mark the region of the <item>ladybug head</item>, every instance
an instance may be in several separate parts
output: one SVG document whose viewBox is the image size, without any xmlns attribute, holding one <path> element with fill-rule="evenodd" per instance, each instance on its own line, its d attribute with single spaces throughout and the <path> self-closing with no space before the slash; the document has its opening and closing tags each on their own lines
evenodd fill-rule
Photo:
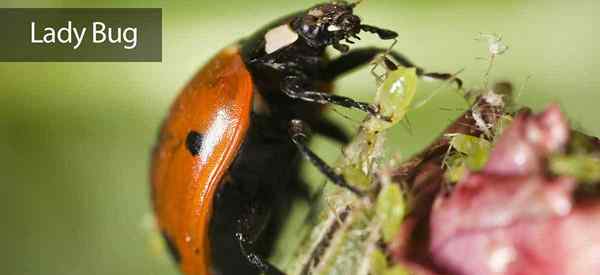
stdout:
<svg viewBox="0 0 600 275">
<path fill-rule="evenodd" d="M 351 44 L 355 43 L 350 38 L 360 39 L 357 34 L 363 31 L 377 33 L 381 39 L 394 39 L 397 35 L 394 31 L 380 29 L 376 27 L 361 24 L 361 19 L 353 13 L 353 9 L 359 2 L 349 3 L 345 1 L 334 1 L 329 3 L 319 4 L 309 9 L 304 13 L 293 20 L 291 25 L 295 32 L 299 34 L 306 42 L 310 47 L 319 48 L 331 45 L 341 52 L 347 52 L 350 46 L 340 43 L 344 41 Z"/>
</svg>

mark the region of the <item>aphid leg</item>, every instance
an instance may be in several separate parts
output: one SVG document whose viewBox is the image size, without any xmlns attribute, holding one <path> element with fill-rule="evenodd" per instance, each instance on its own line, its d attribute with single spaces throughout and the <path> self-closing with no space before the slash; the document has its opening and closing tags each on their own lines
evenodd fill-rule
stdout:
<svg viewBox="0 0 600 275">
<path fill-rule="evenodd" d="M 321 104 L 333 104 L 362 111 L 370 114 L 379 118 L 378 108 L 366 102 L 359 102 L 347 97 L 329 94 L 328 93 L 316 91 L 311 89 L 305 77 L 295 76 L 287 76 L 282 84 L 282 90 L 287 96 L 309 102 L 313 102 Z"/>
<path fill-rule="evenodd" d="M 403 124 L 402 124 L 410 135 L 413 135 L 413 128 L 409 118 L 408 114 L 405 114 L 403 119 L 402 120 Z"/>
<path fill-rule="evenodd" d="M 386 53 L 381 53 L 374 57 L 374 58 L 371 62 L 372 68 L 371 66 L 370 72 L 374 77 L 379 85 L 382 83 L 390 71 L 397 70 L 398 68 L 394 62 L 386 56 Z M 376 71 L 379 67 L 383 66 L 384 71 L 382 74 L 378 74 Z"/>
<path fill-rule="evenodd" d="M 290 138 L 304 157 L 308 160 L 323 174 L 333 183 L 352 192 L 358 196 L 362 196 L 363 192 L 348 184 L 343 176 L 335 172 L 333 168 L 327 164 L 309 148 L 306 141 L 309 134 L 308 126 L 301 120 L 294 119 L 290 121 L 289 130 Z"/>
<path fill-rule="evenodd" d="M 454 81 L 457 85 L 458 88 L 461 89 L 463 83 L 461 79 L 456 77 L 458 73 L 462 72 L 462 70 L 454 74 L 442 73 L 427 73 L 423 75 L 423 79 L 428 78 L 449 81 Z M 430 92 L 428 96 L 420 101 L 412 104 L 412 110 L 417 109 L 422 107 L 434 97 L 435 97 L 440 90 L 440 86 L 432 92 Z"/>
</svg>

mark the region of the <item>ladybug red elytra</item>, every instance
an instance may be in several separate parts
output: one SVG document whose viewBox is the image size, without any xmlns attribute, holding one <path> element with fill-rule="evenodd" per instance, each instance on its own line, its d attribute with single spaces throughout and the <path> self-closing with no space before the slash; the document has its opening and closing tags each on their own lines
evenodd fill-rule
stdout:
<svg viewBox="0 0 600 275">
<path fill-rule="evenodd" d="M 331 94 L 331 84 L 338 76 L 367 63 L 386 50 L 377 48 L 349 49 L 353 39 L 359 39 L 358 34 L 363 31 L 377 34 L 382 40 L 393 39 L 397 36 L 395 32 L 364 24 L 353 12 L 356 3 L 337 1 L 318 5 L 273 22 L 250 37 L 221 51 L 196 74 L 175 101 L 163 126 L 152 159 L 151 176 L 152 200 L 159 227 L 182 272 L 186 275 L 284 273 L 260 257 L 268 250 L 268 236 L 261 235 L 269 221 L 269 214 L 281 199 L 290 185 L 298 184 L 298 158 L 303 155 L 334 183 L 360 195 L 361 191 L 350 185 L 306 146 L 308 135 L 306 125 L 310 125 L 315 132 L 342 142 L 349 139 L 339 127 L 321 116 L 323 104 L 333 104 L 377 115 L 377 108 L 370 104 Z M 336 59 L 330 60 L 324 50 L 330 46 L 345 54 Z M 405 67 L 416 67 L 399 53 L 391 52 L 392 56 Z M 452 75 L 435 73 L 427 74 L 418 68 L 418 74 L 449 80 Z"/>
</svg>

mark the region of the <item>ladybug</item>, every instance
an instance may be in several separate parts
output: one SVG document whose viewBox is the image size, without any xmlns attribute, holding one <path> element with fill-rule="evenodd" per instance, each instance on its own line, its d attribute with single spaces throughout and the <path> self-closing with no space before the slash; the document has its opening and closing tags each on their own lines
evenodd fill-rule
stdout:
<svg viewBox="0 0 600 275">
<path fill-rule="evenodd" d="M 262 258 L 268 252 L 270 240 L 274 234 L 264 234 L 270 227 L 269 217 L 276 211 L 285 211 L 285 207 L 277 207 L 285 199 L 290 187 L 299 184 L 299 159 L 303 155 L 334 183 L 358 195 L 363 192 L 350 185 L 307 146 L 309 138 L 308 125 L 317 133 L 345 143 L 349 139 L 340 127 L 321 116 L 324 104 L 332 104 L 363 111 L 373 115 L 378 115 L 376 106 L 346 97 L 331 94 L 331 84 L 337 77 L 370 61 L 385 50 L 377 48 L 349 49 L 360 32 L 374 33 L 384 40 L 396 39 L 397 34 L 392 31 L 360 23 L 361 19 L 352 12 L 357 4 L 338 1 L 317 5 L 273 22 L 249 37 L 222 50 L 193 77 L 174 102 L 160 132 L 158 143 L 153 152 L 151 170 L 152 201 L 158 225 L 171 252 L 183 273 L 187 275 L 238 274 L 285 274 Z M 415 66 L 399 53 L 391 52 L 392 56 L 401 64 L 407 67 Z M 329 59 L 325 51 L 330 46 L 344 54 L 336 59 Z M 418 74 L 444 79 L 452 78 L 447 74 L 426 74 L 418 67 Z"/>
</svg>

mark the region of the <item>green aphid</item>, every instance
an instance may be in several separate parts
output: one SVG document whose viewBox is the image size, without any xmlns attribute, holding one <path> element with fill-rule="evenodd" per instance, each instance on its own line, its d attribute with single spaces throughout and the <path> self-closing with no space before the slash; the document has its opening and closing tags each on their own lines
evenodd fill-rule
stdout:
<svg viewBox="0 0 600 275">
<path fill-rule="evenodd" d="M 450 182 L 457 182 L 462 179 L 468 170 L 466 166 L 464 156 L 461 154 L 452 154 L 445 158 L 444 164 L 446 167 L 445 178 Z"/>
<path fill-rule="evenodd" d="M 378 158 L 382 157 L 383 151 L 382 147 L 384 136 L 384 132 L 401 121 L 410 108 L 416 92 L 417 74 L 415 68 L 405 68 L 397 66 L 384 55 L 382 60 L 376 62 L 376 65 L 380 65 L 385 68 L 385 72 L 382 76 L 378 76 L 378 86 L 374 101 L 375 105 L 379 108 L 380 117 L 371 116 L 366 119 L 355 138 L 344 150 L 344 154 L 345 158 L 338 167 L 341 167 L 341 172 L 351 180 L 355 178 L 363 181 L 372 175 L 373 167 Z M 364 176 L 362 180 L 358 175 L 361 172 Z"/>
<path fill-rule="evenodd" d="M 409 275 L 412 273 L 404 267 L 400 265 L 396 265 L 387 269 L 383 274 L 384 275 Z"/>
<path fill-rule="evenodd" d="M 356 186 L 363 188 L 367 188 L 369 187 L 370 179 L 359 166 L 355 165 L 344 165 L 341 172 L 344 177 L 349 181 L 350 181 Z"/>
<path fill-rule="evenodd" d="M 556 155 L 551 157 L 549 161 L 550 170 L 554 173 L 558 175 L 575 177 L 578 181 L 591 183 L 600 182 L 600 157 L 587 154 L 575 154 L 573 155 Z"/>
<path fill-rule="evenodd" d="M 448 153 L 444 161 L 447 168 L 446 177 L 452 182 L 456 182 L 462 178 L 467 170 L 477 171 L 483 168 L 488 159 L 491 148 L 491 144 L 487 139 L 464 134 L 450 134 L 446 136 L 450 138 Z"/>
<path fill-rule="evenodd" d="M 383 252 L 376 250 L 370 255 L 371 269 L 369 274 L 376 275 L 407 275 L 411 274 L 406 268 L 400 265 L 396 265 L 390 266 L 388 264 L 387 259 Z"/>
<path fill-rule="evenodd" d="M 376 250 L 371 253 L 370 258 L 370 274 L 378 275 L 383 274 L 385 273 L 388 268 L 387 258 L 386 257 L 383 252 L 380 251 L 380 250 Z"/>
<path fill-rule="evenodd" d="M 580 132 L 576 131 L 572 131 L 571 134 L 570 139 L 567 150 L 571 154 L 587 154 L 590 152 L 596 151 L 597 145 L 593 143 L 590 137 Z"/>
<path fill-rule="evenodd" d="M 385 130 L 393 126 L 402 120 L 410 109 L 416 94 L 417 84 L 417 73 L 415 68 L 396 67 L 392 68 L 386 67 L 386 71 L 378 87 L 375 98 L 375 103 L 379 108 L 381 116 L 386 120 L 372 118 L 365 123 L 365 127 L 372 132 Z"/>
<path fill-rule="evenodd" d="M 385 243 L 389 243 L 395 235 L 398 232 L 406 213 L 406 205 L 404 197 L 399 185 L 397 184 L 388 184 L 383 187 L 377 199 L 376 206 L 376 218 L 380 221 L 383 240 Z"/>
<path fill-rule="evenodd" d="M 350 144 L 344 148 L 343 153 L 344 157 L 339 161 L 337 166 L 346 179 L 361 187 L 368 187 L 368 183 L 370 182 L 378 160 L 382 159 L 383 151 L 383 145 L 384 137 L 381 132 L 371 132 L 367 131 L 363 128 L 361 128 L 358 134 Z"/>
</svg>

